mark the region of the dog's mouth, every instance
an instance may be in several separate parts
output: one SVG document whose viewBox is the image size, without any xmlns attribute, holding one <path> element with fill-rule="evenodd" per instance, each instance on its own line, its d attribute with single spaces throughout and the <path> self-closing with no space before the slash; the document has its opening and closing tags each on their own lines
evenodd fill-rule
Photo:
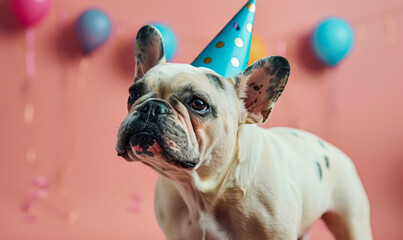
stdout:
<svg viewBox="0 0 403 240">
<path fill-rule="evenodd" d="M 120 146 L 117 151 L 117 155 L 124 158 L 128 161 L 136 161 L 136 155 L 144 157 L 154 157 L 161 154 L 162 150 L 162 142 L 159 140 L 157 140 L 156 134 L 152 134 L 151 132 L 143 130 L 134 134 L 126 139 Z"/>
<path fill-rule="evenodd" d="M 136 133 L 131 136 L 128 142 L 127 146 L 126 151 L 118 152 L 117 155 L 122 157 L 128 161 L 133 161 L 137 158 L 142 159 L 152 158 L 160 156 L 168 163 L 175 166 L 180 168 L 189 169 L 194 168 L 197 164 L 197 162 L 193 160 L 180 160 L 172 156 L 172 152 L 176 151 L 180 151 L 172 140 L 165 139 L 159 134 L 154 134 L 150 132 L 146 131 L 142 131 Z"/>
<path fill-rule="evenodd" d="M 150 133 L 146 131 L 142 131 L 137 133 L 130 137 L 129 143 L 134 154 L 140 155 L 144 154 L 149 157 L 154 157 L 162 154 L 162 147 L 163 145 L 161 141 L 162 140 L 157 140 L 157 138 Z"/>
</svg>

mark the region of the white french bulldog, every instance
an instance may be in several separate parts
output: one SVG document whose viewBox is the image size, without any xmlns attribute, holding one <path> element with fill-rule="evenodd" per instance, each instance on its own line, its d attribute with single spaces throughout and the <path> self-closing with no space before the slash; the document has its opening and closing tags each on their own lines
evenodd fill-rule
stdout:
<svg viewBox="0 0 403 240">
<path fill-rule="evenodd" d="M 120 127 L 116 149 L 119 155 L 130 161 L 138 161 L 150 167 L 160 174 L 155 193 L 155 210 L 158 221 L 168 240 L 226 239 L 241 240 L 260 239 L 287 240 L 308 239 L 310 227 L 321 217 L 337 240 L 371 240 L 369 204 L 366 194 L 351 160 L 337 148 L 314 135 L 300 130 L 284 128 L 261 129 L 255 124 L 265 122 L 287 82 L 290 68 L 286 58 L 274 56 L 261 59 L 233 78 L 225 79 L 207 68 L 197 68 L 187 64 L 165 63 L 164 48 L 161 35 L 153 26 L 147 25 L 139 30 L 136 41 L 137 75 L 129 91 L 128 109 L 129 113 Z"/>
</svg>

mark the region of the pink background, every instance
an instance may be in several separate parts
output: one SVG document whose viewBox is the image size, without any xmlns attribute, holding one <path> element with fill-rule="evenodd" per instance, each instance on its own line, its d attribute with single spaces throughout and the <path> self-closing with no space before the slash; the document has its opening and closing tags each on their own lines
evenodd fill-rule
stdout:
<svg viewBox="0 0 403 240">
<path fill-rule="evenodd" d="M 2 156 L 0 163 L 0 239 L 163 239 L 162 233 L 157 225 L 153 211 L 154 186 L 157 175 L 144 165 L 128 163 L 117 157 L 114 148 L 118 127 L 126 112 L 127 90 L 132 81 L 133 67 L 132 39 L 139 28 L 146 23 L 160 21 L 172 26 L 178 38 L 180 48 L 174 61 L 189 63 L 246 1 L 240 0 L 210 0 L 198 1 L 182 0 L 160 1 L 109 0 L 55 1 L 49 14 L 35 29 L 35 50 L 36 75 L 27 80 L 25 55 L 28 50 L 25 41 L 25 33 L 13 17 L 8 0 L 0 0 L 0 108 L 2 112 L 0 146 Z M 403 4 L 398 0 L 310 0 L 300 1 L 294 0 L 272 1 L 258 0 L 254 32 L 265 40 L 268 55 L 284 53 L 291 63 L 291 74 L 288 85 L 266 126 L 290 126 L 308 130 L 335 144 L 352 157 L 368 193 L 372 209 L 372 224 L 375 239 L 401 239 L 403 206 L 402 202 L 403 156 L 403 113 L 400 109 L 403 102 L 401 69 L 403 50 Z M 356 43 L 352 54 L 336 68 L 330 69 L 321 66 L 312 56 L 307 45 L 307 36 L 317 22 L 325 17 L 334 15 L 341 16 L 350 21 L 356 34 Z M 112 37 L 106 44 L 82 61 L 74 37 L 72 26 L 79 13 L 92 5 L 107 11 L 114 24 Z M 34 176 L 43 176 L 48 179 L 50 185 L 48 197 L 38 200 L 32 211 L 37 220 L 29 221 L 22 208 L 28 190 L 35 189 L 31 181 Z M 331 239 L 322 224 L 314 227 L 313 239 Z"/>
</svg>

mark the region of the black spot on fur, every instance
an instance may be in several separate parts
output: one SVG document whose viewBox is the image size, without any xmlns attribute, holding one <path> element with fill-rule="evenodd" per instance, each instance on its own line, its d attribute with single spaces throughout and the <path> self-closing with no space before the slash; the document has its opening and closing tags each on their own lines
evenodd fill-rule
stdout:
<svg viewBox="0 0 403 240">
<path fill-rule="evenodd" d="M 320 180 L 322 180 L 323 176 L 322 168 L 321 167 L 320 163 L 316 162 L 316 167 L 317 165 Z"/>
<path fill-rule="evenodd" d="M 330 167 L 329 158 L 326 156 L 324 156 L 325 165 L 328 169 Z"/>
<path fill-rule="evenodd" d="M 321 146 L 321 147 L 326 148 L 326 147 L 323 141 L 319 139 L 318 141 Z"/>
<path fill-rule="evenodd" d="M 234 77 L 235 85 L 236 90 L 239 86 L 240 80 L 240 76 L 238 75 Z"/>
<path fill-rule="evenodd" d="M 206 74 L 211 83 L 213 83 L 216 87 L 221 89 L 225 89 L 224 85 L 221 79 L 222 78 L 218 76 L 210 73 L 208 73 Z"/>
<path fill-rule="evenodd" d="M 296 137 L 300 137 L 299 136 L 298 134 L 294 132 L 290 132 L 290 134 Z"/>
</svg>

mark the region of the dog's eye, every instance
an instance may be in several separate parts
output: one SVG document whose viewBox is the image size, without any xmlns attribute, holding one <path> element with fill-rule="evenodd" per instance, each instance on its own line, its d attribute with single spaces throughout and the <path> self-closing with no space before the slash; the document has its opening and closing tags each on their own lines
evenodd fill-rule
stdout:
<svg viewBox="0 0 403 240">
<path fill-rule="evenodd" d="M 189 104 L 193 109 L 201 113 L 204 113 L 208 111 L 209 109 L 209 105 L 203 100 L 197 97 L 196 97 L 192 99 L 192 100 Z"/>
<path fill-rule="evenodd" d="M 129 90 L 129 95 L 128 104 L 132 104 L 139 98 L 140 94 L 140 92 L 137 87 L 131 87 Z"/>
</svg>

